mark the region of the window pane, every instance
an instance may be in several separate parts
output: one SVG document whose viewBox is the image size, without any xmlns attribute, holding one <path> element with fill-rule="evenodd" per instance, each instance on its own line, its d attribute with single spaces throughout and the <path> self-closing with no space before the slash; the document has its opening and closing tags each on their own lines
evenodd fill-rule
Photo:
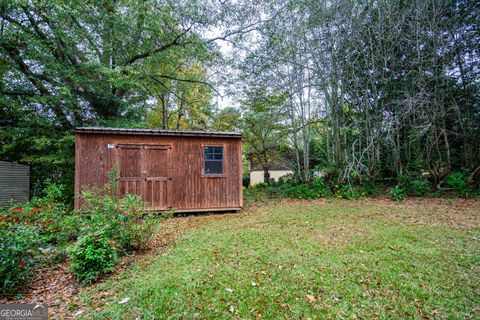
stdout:
<svg viewBox="0 0 480 320">
<path fill-rule="evenodd" d="M 223 174 L 223 147 L 213 147 L 209 146 L 211 147 L 204 147 L 204 174 Z"/>
<path fill-rule="evenodd" d="M 223 161 L 218 161 L 206 160 L 205 163 L 205 174 L 223 174 Z"/>
<path fill-rule="evenodd" d="M 214 154 L 210 154 L 206 153 L 205 156 L 205 160 L 214 160 Z"/>
</svg>

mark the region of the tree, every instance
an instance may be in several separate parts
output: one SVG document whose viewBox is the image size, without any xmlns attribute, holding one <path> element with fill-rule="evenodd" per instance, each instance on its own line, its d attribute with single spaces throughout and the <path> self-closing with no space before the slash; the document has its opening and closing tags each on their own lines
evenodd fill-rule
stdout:
<svg viewBox="0 0 480 320">
<path fill-rule="evenodd" d="M 211 124 L 213 116 L 212 95 L 212 90 L 210 86 L 206 81 L 206 70 L 199 64 L 194 64 L 190 66 L 185 61 L 176 72 L 178 78 L 185 79 L 193 79 L 190 81 L 181 81 L 174 79 L 157 79 L 151 90 L 152 94 L 156 101 L 155 105 L 151 107 L 147 114 L 146 124 L 151 127 L 180 130 L 181 129 L 207 129 Z"/>
<path fill-rule="evenodd" d="M 284 140 L 285 134 L 285 127 L 283 123 L 285 116 L 280 108 L 286 97 L 268 94 L 263 88 L 258 88 L 249 100 L 244 101 L 245 107 L 245 112 L 243 117 L 244 129 L 244 141 L 246 142 L 245 151 L 251 163 L 258 163 L 262 168 L 264 172 L 264 182 L 270 184 L 270 177 L 269 170 L 273 161 L 278 160 L 281 156 L 280 150 Z"/>
<path fill-rule="evenodd" d="M 310 147 L 314 141 L 321 141 L 328 162 L 320 161 L 327 168 L 333 168 L 335 174 L 329 175 L 339 183 L 355 183 L 386 178 L 398 178 L 406 174 L 412 174 L 422 178 L 427 171 L 435 187 L 439 188 L 453 171 L 469 171 L 470 181 L 480 182 L 480 161 L 478 128 L 480 104 L 479 95 L 479 22 L 472 17 L 479 14 L 475 1 L 463 0 L 396 1 L 293 1 L 273 0 L 263 4 L 263 8 L 280 8 L 282 15 L 273 10 L 264 23 L 258 29 L 254 49 L 244 51 L 245 58 L 240 66 L 242 77 L 251 81 L 265 83 L 269 89 L 287 93 L 288 99 L 285 106 L 289 119 L 290 142 L 295 152 L 302 180 L 310 180 Z"/>
</svg>

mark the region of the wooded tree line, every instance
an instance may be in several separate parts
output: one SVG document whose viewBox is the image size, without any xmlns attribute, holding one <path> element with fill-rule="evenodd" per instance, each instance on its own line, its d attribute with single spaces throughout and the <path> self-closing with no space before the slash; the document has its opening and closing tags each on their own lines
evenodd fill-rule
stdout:
<svg viewBox="0 0 480 320">
<path fill-rule="evenodd" d="M 268 8 L 285 8 L 258 30 L 256 45 L 241 65 L 245 79 L 251 81 L 245 93 L 250 101 L 256 97 L 251 92 L 267 92 L 266 97 L 279 96 L 285 97 L 278 106 L 284 111 L 283 117 L 278 123 L 283 125 L 286 141 L 292 148 L 290 156 L 302 181 L 311 181 L 313 168 L 340 183 L 358 183 L 398 177 L 407 174 L 428 176 L 437 188 L 441 188 L 446 178 L 454 171 L 464 171 L 470 182 L 480 182 L 480 112 L 479 79 L 480 7 L 477 1 L 462 0 L 394 1 L 387 0 L 371 1 L 318 1 L 275 1 L 268 4 Z M 275 151 L 265 151 L 275 158 Z M 253 150 L 252 155 L 256 157 L 260 155 Z"/>
<path fill-rule="evenodd" d="M 63 1 L 0 1 L 0 159 L 31 164 L 35 182 L 57 177 L 71 186 L 73 177 L 74 127 L 89 125 L 185 129 L 244 130 L 246 157 L 260 163 L 266 171 L 276 158 L 290 158 L 300 180 L 307 183 L 318 172 L 339 183 L 359 183 L 394 178 L 406 174 L 427 175 L 439 189 L 452 172 L 463 171 L 471 183 L 480 182 L 479 26 L 480 6 L 475 0 L 359 0 L 331 0 L 209 1 L 113 0 L 73 2 Z M 226 85 L 231 85 L 242 108 L 217 109 L 214 98 Z M 226 55 L 219 50 L 219 40 L 231 45 Z"/>
</svg>

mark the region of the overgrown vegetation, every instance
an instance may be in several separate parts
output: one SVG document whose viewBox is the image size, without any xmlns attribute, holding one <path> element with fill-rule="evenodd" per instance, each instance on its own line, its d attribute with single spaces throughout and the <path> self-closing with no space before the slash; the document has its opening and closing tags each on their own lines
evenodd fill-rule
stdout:
<svg viewBox="0 0 480 320">
<path fill-rule="evenodd" d="M 143 202 L 138 196 L 130 195 L 120 199 L 115 194 L 116 181 L 112 179 L 102 188 L 85 190 L 81 196 L 83 203 L 81 210 L 75 211 L 65 204 L 65 186 L 49 182 L 41 197 L 35 197 L 30 201 L 20 206 L 16 205 L 7 210 L 0 211 L 0 279 L 0 293 L 12 293 L 21 284 L 31 278 L 35 265 L 63 263 L 67 258 L 73 272 L 82 283 L 89 283 L 114 270 L 119 257 L 130 252 L 143 249 L 153 233 L 154 228 L 161 218 L 146 210 Z"/>
<path fill-rule="evenodd" d="M 36 259 L 40 254 L 39 248 L 41 244 L 38 233 L 37 228 L 28 226 L 19 226 L 10 228 L 0 228 L 0 292 L 10 292 L 25 281 L 31 276 L 31 271 L 35 263 Z"/>
<path fill-rule="evenodd" d="M 115 247 L 117 244 L 104 232 L 100 231 L 95 233 L 90 233 L 80 238 L 70 251 L 71 265 L 72 271 L 75 272 L 79 280 L 83 283 L 88 283 L 98 278 L 102 275 L 108 274 L 114 270 L 118 259 L 117 249 Z"/>
<path fill-rule="evenodd" d="M 294 198 L 298 199 L 339 198 L 353 200 L 373 196 L 388 196 L 400 203 L 408 197 L 429 197 L 450 196 L 475 197 L 479 195 L 479 190 L 467 185 L 466 182 L 466 175 L 460 172 L 458 173 L 453 173 L 446 183 L 450 188 L 439 190 L 434 189 L 431 182 L 424 177 L 405 174 L 399 176 L 397 183 L 393 185 L 387 181 L 381 184 L 366 180 L 348 184 L 339 184 L 334 180 L 329 179 L 322 177 L 318 177 L 309 182 L 303 182 L 297 179 L 293 176 L 282 177 L 277 181 L 271 181 L 270 184 L 262 183 L 245 188 L 244 192 L 244 196 L 247 202 L 257 201 L 266 196 L 274 198 Z"/>
<path fill-rule="evenodd" d="M 84 283 L 89 283 L 101 276 L 109 273 L 114 270 L 118 257 L 134 250 L 143 249 L 153 234 L 153 229 L 160 218 L 151 211 L 145 210 L 145 204 L 139 196 L 127 194 L 124 198 L 118 197 L 116 187 L 115 174 L 114 170 L 109 173 L 110 181 L 102 189 L 96 188 L 84 191 L 81 198 L 83 202 L 80 211 L 85 222 L 82 231 L 82 237 L 69 249 L 72 269 L 76 274 L 79 280 Z"/>
</svg>

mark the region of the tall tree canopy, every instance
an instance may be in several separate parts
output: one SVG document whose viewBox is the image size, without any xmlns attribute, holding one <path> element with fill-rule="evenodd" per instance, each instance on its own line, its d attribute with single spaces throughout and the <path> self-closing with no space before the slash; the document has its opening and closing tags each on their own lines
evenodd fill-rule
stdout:
<svg viewBox="0 0 480 320">
<path fill-rule="evenodd" d="M 264 12 L 272 11 L 269 21 L 258 28 L 254 50 L 244 50 L 245 59 L 239 65 L 245 78 L 269 84 L 269 88 L 285 92 L 289 97 L 285 109 L 290 118 L 292 147 L 301 159 L 298 174 L 302 180 L 310 180 L 311 162 L 322 165 L 317 170 L 330 170 L 339 182 L 370 180 L 399 176 L 410 173 L 421 175 L 428 173 L 434 185 L 440 188 L 447 177 L 454 171 L 466 171 L 471 178 L 480 181 L 480 79 L 479 56 L 480 30 L 478 1 L 465 0 L 359 1 L 293 1 L 274 0 L 263 3 Z M 316 161 L 311 154 L 312 143 L 316 143 L 317 153 L 329 160 Z M 282 8 L 283 14 L 275 15 L 271 8 Z"/>
</svg>

